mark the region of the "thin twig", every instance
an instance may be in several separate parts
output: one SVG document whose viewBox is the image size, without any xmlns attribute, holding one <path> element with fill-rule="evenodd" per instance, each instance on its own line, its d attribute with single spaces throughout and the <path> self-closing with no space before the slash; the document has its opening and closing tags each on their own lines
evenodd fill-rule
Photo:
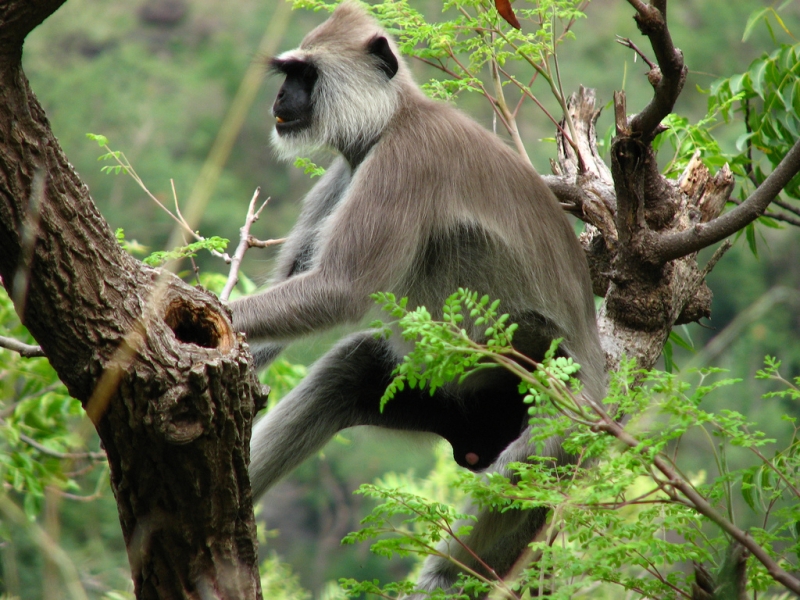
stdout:
<svg viewBox="0 0 800 600">
<path fill-rule="evenodd" d="M 737 527 L 717 511 L 688 481 L 684 480 L 662 455 L 656 454 L 650 458 L 654 467 L 664 475 L 672 488 L 681 494 L 683 498 L 675 497 L 676 501 L 683 502 L 716 524 L 729 535 L 750 551 L 752 555 L 765 566 L 771 577 L 795 593 L 800 593 L 800 580 L 784 570 L 748 533 Z M 602 406 L 596 402 L 589 400 L 588 403 L 601 420 L 595 427 L 612 435 L 630 448 L 645 456 L 649 456 L 652 450 L 647 444 L 643 443 L 628 432 L 608 414 Z"/>
<path fill-rule="evenodd" d="M 266 248 L 281 244 L 285 242 L 287 238 L 281 238 L 266 240 L 260 240 L 252 236 L 248 236 L 248 243 L 249 247 L 254 248 Z"/>
<path fill-rule="evenodd" d="M 772 204 L 776 205 L 790 212 L 795 215 L 800 216 L 800 208 L 794 205 L 779 198 L 773 200 Z"/>
<path fill-rule="evenodd" d="M 58 496 L 68 500 L 80 502 L 91 502 L 96 500 L 102 497 L 104 495 L 100 492 L 96 492 L 88 496 L 84 496 L 73 494 L 54 488 L 54 491 Z"/>
<path fill-rule="evenodd" d="M 763 216 L 770 219 L 786 223 L 793 226 L 800 227 L 800 219 L 792 216 L 776 212 L 765 212 Z M 742 204 L 742 202 L 733 198 L 729 198 L 728 201 L 738 206 Z M 788 204 L 776 198 L 773 202 L 773 204 L 778 205 Z M 774 209 L 771 205 L 766 211 L 773 211 Z"/>
<path fill-rule="evenodd" d="M 513 113 L 515 119 L 526 97 L 526 94 L 521 94 L 520 98 L 515 107 Z M 538 76 L 538 72 L 534 72 L 533 76 L 527 85 L 528 90 L 533 85 Z M 519 82 L 517 85 L 520 86 Z"/>
<path fill-rule="evenodd" d="M 450 59 L 454 61 L 471 79 L 477 82 L 475 85 L 489 101 L 495 113 L 501 121 L 506 129 L 511 134 L 511 128 L 498 104 L 497 100 L 489 93 L 478 78 L 464 65 L 460 62 L 449 45 L 447 49 Z"/>
<path fill-rule="evenodd" d="M 176 188 L 175 189 L 174 179 L 171 178 L 170 181 L 173 197 L 176 213 L 185 224 L 186 220 L 181 213 L 178 200 Z M 192 270 L 195 276 L 196 281 L 199 286 L 201 284 L 199 276 L 199 268 L 194 259 L 194 256 L 190 254 L 189 258 L 192 265 Z M 183 236 L 184 245 L 188 245 L 188 240 Z M 217 251 L 210 250 L 212 253 Z"/>
<path fill-rule="evenodd" d="M 577 158 L 579 168 L 583 173 L 585 170 L 585 165 L 578 147 L 574 141 L 576 134 L 573 121 L 568 109 L 565 97 L 561 92 L 556 82 L 549 71 L 549 65 L 545 58 L 543 61 L 545 67 L 541 66 L 504 35 L 501 30 L 495 30 L 511 48 L 540 74 L 544 77 L 550 88 L 552 94 L 561 107 L 564 118 L 571 135 L 565 135 L 565 139 L 572 146 Z M 563 131 L 561 127 L 557 124 L 558 128 Z M 537 105 L 541 106 L 537 101 Z"/>
<path fill-rule="evenodd" d="M 240 265 L 247 250 L 251 247 L 249 243 L 251 226 L 257 221 L 261 213 L 268 203 L 269 199 L 268 197 L 257 210 L 254 208 L 260 192 L 260 186 L 255 191 L 248 206 L 248 209 L 244 225 L 240 229 L 240 240 L 235 252 L 230 262 L 230 270 L 227 280 L 220 296 L 221 301 L 226 302 L 239 279 L 238 274 Z"/>
<path fill-rule="evenodd" d="M 651 70 L 657 68 L 657 65 L 653 62 L 645 55 L 643 51 L 639 49 L 637 45 L 629 38 L 625 38 L 617 35 L 617 43 L 618 43 L 633 50 L 637 54 L 638 54 Z"/>
<path fill-rule="evenodd" d="M 503 69 L 498 67 L 500 72 L 505 76 L 513 83 L 541 109 L 545 115 L 549 118 L 572 148 L 578 153 L 577 145 L 567 131 L 565 131 L 561 125 L 541 103 L 536 97 L 527 87 L 522 84 L 513 76 Z"/>
<path fill-rule="evenodd" d="M 19 439 L 43 454 L 55 458 L 63 460 L 75 460 L 88 459 L 96 461 L 103 461 L 107 460 L 106 452 L 93 452 L 67 453 L 59 452 L 48 448 L 27 435 L 20 433 Z M 0 420 L 3 425 L 6 425 L 5 421 Z"/>
<path fill-rule="evenodd" d="M 39 357 L 43 357 L 45 356 L 44 352 L 40 346 L 26 344 L 15 339 L 3 336 L 0 336 L 0 347 L 13 351 L 26 358 Z"/>
<path fill-rule="evenodd" d="M 750 125 L 750 119 L 751 109 L 749 99 L 745 99 L 742 103 L 744 106 L 744 121 L 747 137 L 747 147 L 746 154 L 747 158 L 746 169 L 746 175 L 757 188 L 759 185 L 754 171 L 752 135 L 752 129 Z"/>
</svg>

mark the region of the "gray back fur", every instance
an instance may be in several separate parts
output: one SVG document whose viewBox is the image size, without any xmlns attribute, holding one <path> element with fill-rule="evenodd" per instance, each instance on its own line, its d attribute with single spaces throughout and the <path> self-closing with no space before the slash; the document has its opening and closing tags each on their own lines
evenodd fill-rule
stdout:
<svg viewBox="0 0 800 600">
<path fill-rule="evenodd" d="M 502 310 L 516 316 L 534 310 L 556 327 L 555 333 L 566 338 L 562 349 L 582 365 L 582 380 L 593 397 L 601 398 L 605 388 L 604 359 L 599 344 L 587 264 L 571 226 L 551 192 L 527 162 L 494 135 L 451 106 L 425 97 L 411 78 L 402 58 L 397 76 L 387 82 L 373 65 L 365 64 L 363 46 L 373 35 L 386 33 L 354 3 L 344 3 L 333 14 L 331 18 L 309 34 L 298 49 L 281 55 L 301 57 L 320 66 L 318 124 L 308 139 L 276 141 L 284 151 L 329 146 L 345 154 L 355 146 L 372 145 L 354 171 L 339 157 L 304 201 L 301 217 L 280 254 L 274 286 L 236 306 L 237 322 L 253 340 L 286 340 L 344 322 L 356 322 L 373 306 L 368 294 L 387 290 L 438 315 L 445 298 L 460 286 L 500 299 Z M 305 272 L 287 277 L 299 254 Z M 446 261 L 430 254 L 438 247 L 449 248 Z"/>
</svg>

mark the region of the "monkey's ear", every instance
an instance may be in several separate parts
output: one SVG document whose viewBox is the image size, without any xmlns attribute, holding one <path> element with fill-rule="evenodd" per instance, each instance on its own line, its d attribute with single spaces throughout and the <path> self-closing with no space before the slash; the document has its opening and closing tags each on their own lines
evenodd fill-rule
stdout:
<svg viewBox="0 0 800 600">
<path fill-rule="evenodd" d="M 389 79 L 392 79 L 396 74 L 399 68 L 399 64 L 397 58 L 391 49 L 387 38 L 377 33 L 367 44 L 367 52 L 379 59 L 378 67 L 384 72 Z"/>
</svg>

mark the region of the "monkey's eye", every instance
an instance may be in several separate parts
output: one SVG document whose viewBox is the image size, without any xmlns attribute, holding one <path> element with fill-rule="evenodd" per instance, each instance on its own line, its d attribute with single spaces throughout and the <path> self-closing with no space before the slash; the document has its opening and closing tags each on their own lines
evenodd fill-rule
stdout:
<svg viewBox="0 0 800 600">
<path fill-rule="evenodd" d="M 313 64 L 297 59 L 288 59 L 274 58 L 270 60 L 270 71 L 282 74 L 289 78 L 296 78 L 303 82 L 304 85 L 307 89 L 311 89 L 318 78 L 318 73 L 317 69 Z"/>
</svg>

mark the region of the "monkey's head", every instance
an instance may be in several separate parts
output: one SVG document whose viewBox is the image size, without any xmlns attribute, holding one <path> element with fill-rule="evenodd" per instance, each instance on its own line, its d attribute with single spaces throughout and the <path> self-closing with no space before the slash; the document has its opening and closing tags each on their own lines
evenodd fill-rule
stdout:
<svg viewBox="0 0 800 600">
<path fill-rule="evenodd" d="M 271 70 L 286 76 L 272 109 L 276 121 L 273 142 L 280 154 L 290 157 L 322 147 L 331 147 L 347 157 L 363 155 L 380 136 L 397 110 L 403 89 L 414 89 L 410 77 L 393 42 L 382 28 L 355 2 L 344 2 L 333 13 L 330 18 L 306 36 L 298 49 L 286 52 L 271 60 Z"/>
</svg>

